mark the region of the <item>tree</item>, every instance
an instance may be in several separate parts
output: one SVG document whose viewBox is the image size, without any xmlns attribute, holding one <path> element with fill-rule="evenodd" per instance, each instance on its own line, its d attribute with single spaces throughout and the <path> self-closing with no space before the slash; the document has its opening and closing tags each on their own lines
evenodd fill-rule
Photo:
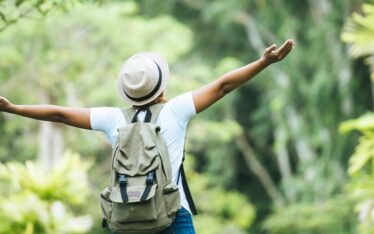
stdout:
<svg viewBox="0 0 374 234">
<path fill-rule="evenodd" d="M 59 9 L 66 9 L 70 7 L 75 1 L 70 0 L 66 1 L 56 0 L 49 1 L 45 0 L 6 0 L 0 2 L 0 32 L 5 30 L 9 26 L 17 22 L 23 18 L 34 18 L 38 16 L 44 16 L 54 10 Z"/>
<path fill-rule="evenodd" d="M 1 44 L 0 49 L 5 57 L 0 64 L 1 70 L 0 79 L 2 83 L 1 92 L 17 103 L 34 103 L 55 104 L 71 106 L 85 106 L 112 104 L 111 105 L 121 106 L 115 87 L 115 82 L 117 71 L 124 60 L 132 54 L 140 50 L 160 50 L 172 63 L 175 58 L 189 48 L 189 31 L 169 17 L 165 16 L 151 21 L 140 17 L 136 17 L 136 5 L 132 1 L 127 3 L 107 5 L 100 9 L 96 4 L 89 4 L 77 6 L 68 13 L 62 12 L 39 22 L 26 21 L 10 28 L 1 35 Z M 29 140 L 30 148 L 37 144 L 39 138 L 39 161 L 50 168 L 59 160 L 65 148 L 65 141 L 64 134 L 70 134 L 68 143 L 72 148 L 77 147 L 81 153 L 88 148 L 98 149 L 93 144 L 89 144 L 88 138 L 81 138 L 58 125 L 45 122 L 40 123 L 39 137 L 33 137 Z M 9 141 L 3 143 L 20 149 L 26 147 L 17 144 L 22 142 L 22 138 L 16 132 L 25 125 L 20 123 L 20 119 L 8 118 L 5 127 L 17 125 L 13 137 L 8 137 Z M 162 42 L 150 39 L 157 34 Z M 176 43 L 181 38 L 185 38 L 185 44 Z M 32 122 L 32 132 L 38 130 Z M 8 150 L 2 155 L 12 155 Z M 79 144 L 74 144 L 79 137 Z M 12 93 L 5 91 L 11 89 Z M 167 28 L 169 33 L 164 33 Z M 20 140 L 15 142 L 11 139 Z M 17 152 L 22 155 L 26 153 Z"/>
</svg>

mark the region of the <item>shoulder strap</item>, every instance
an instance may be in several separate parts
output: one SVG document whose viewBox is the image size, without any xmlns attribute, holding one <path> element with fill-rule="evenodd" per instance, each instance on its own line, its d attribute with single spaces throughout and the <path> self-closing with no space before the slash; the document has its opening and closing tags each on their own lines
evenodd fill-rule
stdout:
<svg viewBox="0 0 374 234">
<path fill-rule="evenodd" d="M 123 114 L 127 124 L 131 123 L 132 121 L 132 117 L 130 117 L 135 115 L 135 109 L 133 108 L 129 108 L 127 109 L 121 109 L 121 110 Z"/>
<path fill-rule="evenodd" d="M 182 180 L 182 184 L 184 192 L 191 211 L 193 215 L 197 215 L 198 214 L 197 209 L 193 200 L 192 195 L 189 188 L 185 174 L 184 170 L 183 161 L 180 167 L 180 172 L 178 176 L 178 184 L 181 176 Z"/>
<path fill-rule="evenodd" d="M 149 107 L 149 108 L 152 114 L 150 122 L 152 123 L 156 123 L 158 117 L 161 111 L 164 106 L 164 104 L 156 104 Z"/>
<path fill-rule="evenodd" d="M 132 107 L 127 109 L 122 109 L 125 119 L 127 123 L 134 123 L 139 121 L 138 118 L 138 114 L 142 111 L 146 111 L 146 114 L 144 122 L 146 122 L 155 123 L 164 105 L 165 104 L 157 104 L 147 107 L 141 108 L 137 110 L 136 109 Z"/>
<path fill-rule="evenodd" d="M 180 178 L 182 178 L 182 184 L 189 207 L 193 215 L 197 215 L 198 213 L 198 212 L 188 185 L 187 180 L 185 173 L 184 168 L 185 152 L 185 148 L 183 151 L 183 157 L 182 162 L 180 166 L 179 172 L 177 180 L 177 184 L 179 184 Z"/>
</svg>

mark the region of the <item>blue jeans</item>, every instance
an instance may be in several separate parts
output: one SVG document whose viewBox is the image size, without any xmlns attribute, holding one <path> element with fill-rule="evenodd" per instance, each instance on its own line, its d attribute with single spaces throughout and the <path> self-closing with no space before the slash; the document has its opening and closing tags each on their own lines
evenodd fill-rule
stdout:
<svg viewBox="0 0 374 234">
<path fill-rule="evenodd" d="M 195 234 L 195 230 L 193 225 L 192 218 L 191 214 L 184 208 L 182 207 L 177 213 L 174 221 L 170 227 L 166 230 L 158 234 Z"/>
<path fill-rule="evenodd" d="M 192 220 L 192 216 L 186 209 L 182 207 L 177 213 L 174 221 L 171 226 L 167 229 L 157 234 L 195 234 L 195 231 Z M 114 234 L 114 232 L 111 233 Z"/>
</svg>

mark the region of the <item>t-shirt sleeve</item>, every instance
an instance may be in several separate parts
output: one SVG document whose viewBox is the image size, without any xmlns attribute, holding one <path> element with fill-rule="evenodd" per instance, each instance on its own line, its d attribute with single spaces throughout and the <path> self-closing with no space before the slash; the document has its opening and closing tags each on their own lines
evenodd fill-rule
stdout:
<svg viewBox="0 0 374 234">
<path fill-rule="evenodd" d="M 182 126 L 186 126 L 191 118 L 196 115 L 196 111 L 192 96 L 192 92 L 189 92 L 182 94 L 174 98 L 168 103 L 173 114 L 178 123 L 182 125 Z"/>
<path fill-rule="evenodd" d="M 91 108 L 90 115 L 90 121 L 92 130 L 99 131 L 105 133 L 108 139 L 112 143 L 113 139 L 112 139 L 118 125 L 124 122 L 124 118 L 119 108 L 105 107 L 94 107 L 96 108 Z"/>
</svg>

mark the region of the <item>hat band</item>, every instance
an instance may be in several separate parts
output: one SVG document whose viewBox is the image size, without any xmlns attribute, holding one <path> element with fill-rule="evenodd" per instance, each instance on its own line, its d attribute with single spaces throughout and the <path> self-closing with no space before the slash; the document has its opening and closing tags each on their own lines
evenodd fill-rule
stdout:
<svg viewBox="0 0 374 234">
<path fill-rule="evenodd" d="M 130 99 L 134 101 L 139 102 L 144 101 L 152 97 L 159 89 L 161 85 L 162 81 L 162 75 L 161 70 L 159 66 L 156 62 L 153 61 L 156 65 L 158 69 L 159 74 L 158 81 L 155 87 L 150 93 L 145 96 L 137 98 L 131 96 L 124 90 L 123 90 L 126 96 Z"/>
</svg>

